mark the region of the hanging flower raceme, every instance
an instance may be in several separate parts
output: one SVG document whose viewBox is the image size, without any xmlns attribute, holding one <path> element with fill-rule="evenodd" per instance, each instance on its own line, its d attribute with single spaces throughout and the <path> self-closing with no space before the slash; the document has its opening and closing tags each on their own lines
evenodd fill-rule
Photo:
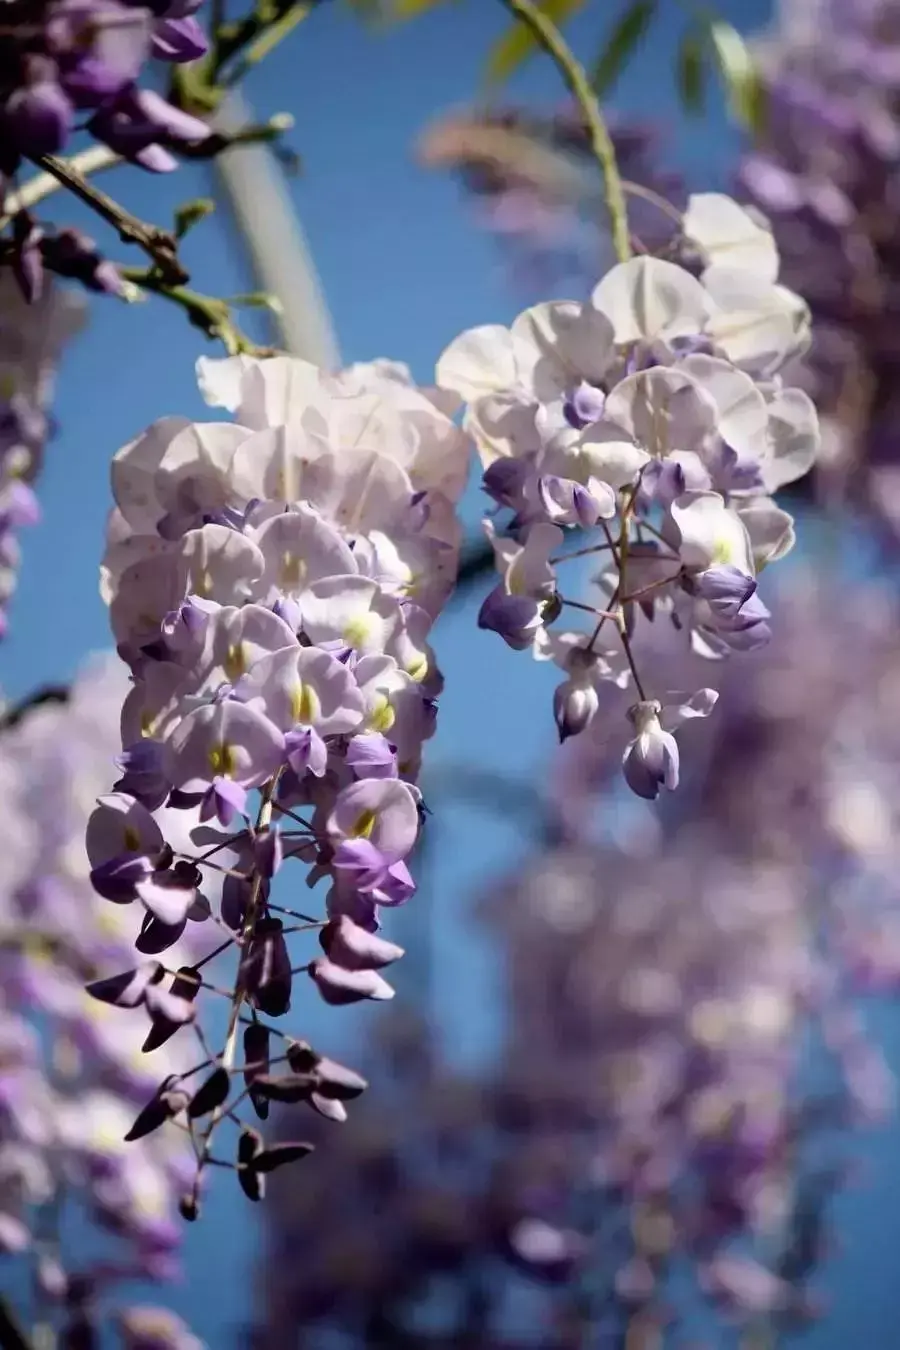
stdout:
<svg viewBox="0 0 900 1350">
<path fill-rule="evenodd" d="M 898 376 L 900 360 L 895 321 L 898 258 L 894 225 L 899 180 L 900 122 L 897 115 L 900 72 L 896 7 L 888 0 L 809 5 L 805 0 L 782 0 L 770 29 L 757 40 L 758 65 L 765 83 L 766 119 L 754 145 L 744 154 L 737 174 L 741 193 L 770 216 L 787 283 L 803 292 L 813 316 L 816 335 L 800 376 L 816 401 L 823 419 L 823 450 L 816 472 L 816 487 L 835 503 L 847 497 L 872 509 L 895 536 L 900 522 L 896 444 L 900 415 Z"/>
<path fill-rule="evenodd" d="M 514 648 L 557 663 L 567 676 L 555 695 L 555 714 L 562 740 L 589 726 L 606 690 L 628 690 L 636 736 L 623 752 L 630 786 L 648 796 L 678 783 L 677 747 L 659 714 L 670 704 L 704 717 L 715 701 L 707 689 L 688 697 L 647 688 L 636 666 L 634 643 L 644 622 L 663 615 L 694 650 L 712 659 L 759 647 L 769 638 L 769 613 L 756 592 L 760 571 L 789 552 L 794 540 L 792 518 L 775 504 L 772 493 L 810 469 L 820 443 L 816 412 L 807 394 L 783 384 L 781 372 L 809 341 L 805 303 L 778 283 L 778 256 L 769 227 L 722 195 L 692 196 L 683 220 L 683 250 L 693 268 L 645 255 L 612 267 L 586 303 L 552 302 L 528 308 L 509 329 L 495 325 L 471 329 L 453 342 L 438 361 L 437 383 L 467 400 L 465 422 L 485 463 L 484 488 L 496 508 L 484 524 L 495 551 L 500 581 L 484 602 L 479 621 Z M 557 578 L 561 563 L 592 554 L 599 568 L 590 595 L 576 600 Z M 570 612 L 583 619 L 578 629 L 562 622 Z M 575 533 L 579 547 L 567 550 L 566 535 Z"/>
<path fill-rule="evenodd" d="M 383 361 L 329 376 L 301 360 L 236 358 L 197 364 L 206 401 L 234 413 L 234 422 L 162 419 L 113 457 L 114 498 L 102 584 L 120 654 L 132 669 L 132 687 L 122 709 L 122 776 L 100 800 L 86 830 L 94 886 L 100 895 L 143 916 L 137 948 L 150 965 L 109 974 L 100 998 L 146 1008 L 155 1040 L 193 1021 L 208 992 L 196 969 L 177 969 L 162 953 L 198 926 L 237 954 L 225 1045 L 199 1087 L 171 1079 L 150 1102 L 135 1128 L 140 1133 L 186 1111 L 198 1138 L 199 1180 L 239 1072 L 259 1116 L 272 1100 L 303 1102 L 336 1119 L 366 1083 L 265 1022 L 290 1011 L 298 974 L 329 1004 L 388 999 L 394 992 L 381 971 L 403 952 L 377 934 L 382 910 L 408 900 L 415 888 L 408 864 L 425 810 L 416 783 L 423 743 L 433 732 L 441 680 L 427 636 L 455 581 L 460 532 L 454 509 L 467 475 L 468 441 L 450 419 L 455 398 L 413 387 L 405 368 Z M 251 1130 L 238 1143 L 238 1176 L 246 1193 L 259 1199 L 266 1172 L 309 1151 L 268 1153 Z M 273 901 L 281 874 L 305 862 L 310 886 L 327 881 L 324 917 L 316 919 Z M 196 1185 L 185 1214 L 196 1210 Z"/>
<path fill-rule="evenodd" d="M 49 405 L 52 394 L 55 369 L 62 348 L 80 326 L 84 309 L 78 298 L 56 286 L 47 289 L 36 303 L 28 306 L 10 273 L 0 274 L 0 637 L 5 633 L 7 623 L 6 608 L 15 588 L 19 561 L 18 531 L 39 519 L 39 509 L 32 485 L 40 472 L 45 444 L 50 433 Z"/>
<path fill-rule="evenodd" d="M 118 743 L 117 708 L 128 685 L 124 668 L 114 656 L 83 671 L 63 705 L 51 701 L 30 710 L 0 734 L 0 779 L 3 785 L 3 883 L 0 889 L 0 1036 L 3 1070 L 0 1097 L 0 1250 L 33 1263 L 45 1319 L 75 1344 L 76 1328 L 95 1330 L 120 1279 L 168 1280 L 178 1273 L 178 1201 L 193 1176 L 194 1157 L 188 1137 L 171 1126 L 129 1145 L 125 1140 L 135 1114 L 159 1080 L 188 1072 L 202 1056 L 187 1042 L 168 1044 L 160 1030 L 182 1014 L 178 1001 L 166 993 L 162 966 L 146 960 L 124 989 L 97 977 L 107 968 L 129 964 L 140 922 L 136 910 L 108 906 L 93 890 L 84 843 L 85 825 Z M 74 1204 L 99 1237 L 88 1257 L 71 1247 L 57 1220 Z M 168 955 L 175 966 L 192 969 L 212 947 L 197 926 Z M 152 1011 L 150 1028 L 139 1004 Z"/>
<path fill-rule="evenodd" d="M 602 184 L 587 123 L 578 107 L 565 107 L 546 116 L 531 109 L 511 107 L 447 115 L 428 128 L 419 141 L 419 158 L 427 168 L 451 170 L 474 203 L 478 220 L 497 236 L 518 283 L 541 293 L 547 285 L 580 284 L 595 276 L 609 246 L 608 234 L 600 227 Z M 651 125 L 614 122 L 609 129 L 620 171 L 630 190 L 631 228 L 644 247 L 657 251 L 667 246 L 675 232 L 673 221 L 687 197 L 681 179 L 658 163 L 660 136 Z"/>
</svg>

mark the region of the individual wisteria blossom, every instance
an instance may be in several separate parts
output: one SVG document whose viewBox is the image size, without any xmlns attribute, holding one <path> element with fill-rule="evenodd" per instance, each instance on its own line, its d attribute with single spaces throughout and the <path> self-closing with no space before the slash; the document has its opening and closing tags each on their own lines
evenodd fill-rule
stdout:
<svg viewBox="0 0 900 1350">
<path fill-rule="evenodd" d="M 36 304 L 27 304 L 9 271 L 0 273 L 0 636 L 6 633 L 8 604 L 15 588 L 20 557 L 18 534 L 21 527 L 35 523 L 40 514 L 33 484 L 41 470 L 44 448 L 52 429 L 50 409 L 56 367 L 63 348 L 82 324 L 83 308 L 77 297 L 60 287 L 48 288 Z"/>
<path fill-rule="evenodd" d="M 758 60 L 765 80 L 767 112 L 764 131 L 742 159 L 738 175 L 741 192 L 768 215 L 781 253 L 784 280 L 803 294 L 813 313 L 815 336 L 802 375 L 823 416 L 823 451 L 815 481 L 832 503 L 846 497 L 875 510 L 894 535 L 900 523 L 900 479 L 896 450 L 900 414 L 896 306 L 898 263 L 894 223 L 900 186 L 900 121 L 897 114 L 900 68 L 896 7 L 890 0 L 781 0 L 770 29 L 758 41 Z"/>
<path fill-rule="evenodd" d="M 314 1177 L 273 1196 L 256 1345 L 262 1350 L 334 1344 L 443 1346 L 464 1342 L 499 1350 L 551 1345 L 580 1350 L 607 1336 L 613 1344 L 693 1343 L 693 1335 L 728 1345 L 742 1330 L 789 1334 L 822 1312 L 817 1276 L 824 1264 L 841 1280 L 829 1233 L 829 1202 L 865 1144 L 850 1133 L 891 1116 L 894 1088 L 878 1047 L 865 1033 L 860 998 L 898 988 L 896 809 L 883 785 L 895 776 L 900 750 L 890 715 L 897 688 L 897 597 L 822 558 L 778 591 L 785 622 L 767 653 L 716 668 L 722 684 L 722 716 L 703 725 L 686 787 L 665 813 L 615 810 L 604 729 L 599 725 L 561 751 L 548 805 L 550 843 L 485 897 L 502 993 L 503 1032 L 496 1054 L 476 1076 L 447 1069 L 438 1033 L 406 1024 L 371 1052 L 371 1069 L 391 1090 L 361 1109 Z M 340 1187 L 349 1172 L 358 1189 Z"/>
<path fill-rule="evenodd" d="M 4 861 L 0 903 L 0 1251 L 30 1267 L 43 1309 L 41 1320 L 56 1328 L 66 1344 L 88 1344 L 111 1309 L 120 1282 L 138 1278 L 164 1282 L 179 1273 L 179 1200 L 193 1180 L 194 1156 L 189 1137 L 171 1126 L 129 1145 L 125 1140 L 135 1115 L 161 1078 L 188 1071 L 203 1055 L 188 1043 L 169 1044 L 161 1033 L 171 1009 L 153 961 L 136 973 L 127 997 L 114 999 L 100 973 L 129 963 L 140 924 L 135 910 L 107 905 L 93 890 L 84 842 L 85 825 L 118 744 L 117 710 L 127 686 L 127 672 L 113 655 L 89 664 L 75 681 L 64 704 L 50 700 L 30 708 L 0 731 L 0 780 L 3 788 L 2 847 Z M 211 948 L 203 931 L 187 934 L 169 954 L 175 965 L 189 966 Z M 73 1207 L 100 1237 L 81 1252 L 66 1236 Z M 136 1006 L 142 997 L 155 1010 L 149 1037 L 146 1015 Z M 122 1011 L 109 1007 L 110 1000 L 126 1004 Z"/>
<path fill-rule="evenodd" d="M 756 591 L 761 570 L 787 553 L 794 542 L 793 519 L 772 500 L 777 489 L 807 472 L 818 451 L 817 411 L 806 393 L 785 384 L 781 373 L 809 342 L 808 312 L 803 301 L 778 282 L 778 252 L 767 224 L 718 193 L 691 196 L 683 219 L 680 252 L 693 267 L 646 255 L 617 264 L 601 279 L 588 302 L 554 301 L 527 308 L 508 329 L 496 324 L 471 329 L 451 343 L 438 361 L 437 382 L 467 400 L 464 425 L 475 441 L 485 468 L 483 486 L 495 507 L 485 522 L 501 580 L 483 603 L 478 622 L 514 648 L 557 663 L 564 675 L 553 706 L 561 740 L 584 730 L 614 689 L 628 691 L 634 735 L 623 752 L 627 779 L 643 796 L 678 782 L 678 751 L 662 711 L 671 704 L 673 722 L 710 713 L 715 698 L 703 688 L 687 696 L 648 686 L 634 661 L 632 642 L 648 622 L 661 619 L 692 649 L 713 660 L 757 648 L 770 638 L 769 612 Z M 589 557 L 597 568 L 589 594 L 576 599 L 558 578 L 558 568 L 569 559 Z"/>
<path fill-rule="evenodd" d="M 546 116 L 529 109 L 510 108 L 450 114 L 426 129 L 419 141 L 419 158 L 428 168 L 452 170 L 474 202 L 477 220 L 495 234 L 503 246 L 503 263 L 511 266 L 516 282 L 531 290 L 552 285 L 580 285 L 600 269 L 609 246 L 606 234 L 599 228 L 602 187 L 583 115 L 568 107 Z M 643 248 L 655 252 L 666 249 L 675 234 L 678 212 L 686 203 L 686 192 L 677 174 L 665 170 L 660 163 L 659 132 L 649 125 L 613 122 L 610 131 L 620 171 L 629 191 L 630 227 Z"/>
<path fill-rule="evenodd" d="M 177 164 L 167 147 L 170 142 L 200 142 L 212 133 L 207 124 L 175 107 L 153 89 L 140 87 L 137 81 L 150 57 L 169 62 L 192 62 L 208 49 L 205 34 L 195 15 L 201 0 L 160 0 L 147 6 L 125 0 L 53 0 L 40 6 L 25 0 L 12 0 L 4 6 L 3 34 L 0 39 L 0 175 L 13 175 L 21 160 L 62 152 L 76 128 L 83 128 L 118 153 L 150 170 L 166 171 Z"/>
<path fill-rule="evenodd" d="M 196 1083 L 170 1078 L 149 1101 L 131 1132 L 140 1137 L 173 1116 L 191 1128 L 197 1151 L 196 1185 L 181 1207 L 188 1219 L 196 1215 L 198 1188 L 219 1127 L 246 1096 L 263 1119 L 272 1100 L 305 1104 L 337 1121 L 366 1081 L 270 1023 L 316 993 L 331 1006 L 394 996 L 383 971 L 404 953 L 379 933 L 383 912 L 410 899 L 416 887 L 408 865 L 426 811 L 416 782 L 424 741 L 433 734 L 441 677 L 428 641 L 429 630 L 455 583 L 460 531 L 454 508 L 466 480 L 469 441 L 451 419 L 455 397 L 414 387 L 404 366 L 382 361 L 328 374 L 299 359 L 238 357 L 198 362 L 199 385 L 208 403 L 232 413 L 235 420 L 194 423 L 174 416 L 158 421 L 112 458 L 112 514 L 101 582 L 119 652 L 131 669 L 132 683 L 122 709 L 121 775 L 99 799 L 86 833 L 96 892 L 140 916 L 139 964 L 110 970 L 98 997 L 146 1010 L 153 1038 L 198 1026 L 209 995 L 223 992 L 229 1003 L 225 1042 Z M 310 1152 L 307 1142 L 267 1150 L 255 1130 L 243 1126 L 234 1162 L 245 1193 L 259 1200 L 267 1173 Z M 165 955 L 172 944 L 199 929 L 236 957 L 236 971 L 225 989 Z M 297 910 L 295 892 L 276 889 L 304 863 L 309 887 L 327 883 L 318 918 Z"/>
</svg>

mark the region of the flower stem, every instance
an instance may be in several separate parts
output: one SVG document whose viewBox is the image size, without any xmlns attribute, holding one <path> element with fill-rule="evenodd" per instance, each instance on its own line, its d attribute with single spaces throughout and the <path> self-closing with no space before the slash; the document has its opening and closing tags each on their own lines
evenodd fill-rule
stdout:
<svg viewBox="0 0 900 1350">
<path fill-rule="evenodd" d="M 233 321 L 229 304 L 220 298 L 201 294 L 182 285 L 169 283 L 153 268 L 147 269 L 120 267 L 119 272 L 123 278 L 144 290 L 169 300 L 184 310 L 192 324 L 212 339 L 221 341 L 229 355 L 244 353 L 258 356 L 270 354 L 270 349 L 254 344 Z"/>
<path fill-rule="evenodd" d="M 188 274 L 177 256 L 177 241 L 171 233 L 139 219 L 89 181 L 71 161 L 54 155 L 43 155 L 34 162 L 109 223 L 115 227 L 123 241 L 136 244 L 150 257 L 161 277 L 167 284 L 177 285 L 188 280 Z"/>
<path fill-rule="evenodd" d="M 584 68 L 577 60 L 556 26 L 531 0 L 502 0 L 503 4 L 528 27 L 543 50 L 553 59 L 582 113 L 589 133 L 592 150 L 603 174 L 606 202 L 615 252 L 620 262 L 628 261 L 632 255 L 624 192 L 611 137 Z"/>
</svg>

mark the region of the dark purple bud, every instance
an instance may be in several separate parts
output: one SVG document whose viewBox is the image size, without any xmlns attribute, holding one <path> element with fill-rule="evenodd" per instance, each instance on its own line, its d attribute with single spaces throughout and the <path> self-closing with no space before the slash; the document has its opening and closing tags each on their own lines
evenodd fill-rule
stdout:
<svg viewBox="0 0 900 1350">
<path fill-rule="evenodd" d="M 369 970 L 382 969 L 404 956 L 404 949 L 370 932 L 358 925 L 346 914 L 329 921 L 319 934 L 319 941 L 328 958 L 335 964 L 349 970 Z"/>
<path fill-rule="evenodd" d="M 187 1104 L 187 1112 L 190 1118 L 196 1119 L 222 1107 L 228 1098 L 230 1087 L 230 1077 L 228 1071 L 220 1065 L 206 1078 Z"/>
<path fill-rule="evenodd" d="M 570 678 L 557 687 L 554 692 L 553 703 L 554 715 L 561 743 L 585 730 L 590 724 L 599 709 L 599 696 L 593 684 L 584 680 L 577 680 Z"/>
<path fill-rule="evenodd" d="M 629 710 L 629 716 L 638 735 L 627 747 L 623 759 L 623 770 L 626 781 L 636 795 L 648 800 L 656 800 L 661 787 L 675 791 L 679 781 L 679 755 L 677 743 L 671 733 L 664 731 L 659 721 L 660 705 L 652 700 L 637 704 Z"/>
<path fill-rule="evenodd" d="M 141 1005 L 148 987 L 159 982 L 163 976 L 163 968 L 158 962 L 149 961 L 135 969 L 89 983 L 86 987 L 86 992 L 99 1001 L 119 1007 L 133 1008 Z"/>
<path fill-rule="evenodd" d="M 236 876 L 226 876 L 223 881 L 221 903 L 221 919 L 232 931 L 237 932 L 243 927 L 247 913 L 252 892 L 252 882 Z"/>
<path fill-rule="evenodd" d="M 322 1057 L 317 1054 L 309 1043 L 305 1041 L 288 1040 L 286 1044 L 286 1052 L 288 1063 L 294 1074 L 310 1074 L 316 1069 Z"/>
<path fill-rule="evenodd" d="M 137 896 L 137 884 L 152 874 L 152 863 L 146 855 L 120 854 L 91 870 L 90 877 L 92 886 L 102 897 L 115 903 L 124 904 L 132 902 Z"/>
<path fill-rule="evenodd" d="M 135 941 L 135 948 L 144 955 L 156 955 L 168 949 L 178 941 L 184 932 L 185 922 L 172 925 L 165 924 L 148 913 L 145 917 L 138 937 Z"/>
<path fill-rule="evenodd" d="M 177 167 L 177 162 L 162 143 L 173 141 L 201 143 L 213 134 L 211 128 L 199 119 L 176 108 L 153 90 L 129 88 L 112 103 L 101 108 L 89 121 L 88 130 L 122 156 L 135 161 L 151 171 L 166 172 Z"/>
<path fill-rule="evenodd" d="M 11 144 L 19 153 L 32 157 L 58 153 L 65 145 L 72 128 L 74 111 L 71 101 L 55 79 L 43 78 L 16 89 L 6 100 L 0 119 Z"/>
<path fill-rule="evenodd" d="M 256 1114 L 261 1119 L 266 1119 L 268 1115 L 268 1098 L 254 1089 L 254 1080 L 269 1073 L 270 1049 L 270 1030 L 261 1023 L 255 1022 L 246 1026 L 243 1035 L 244 1070 L 243 1075 L 245 1084 L 249 1090 L 249 1098 Z"/>
<path fill-rule="evenodd" d="M 534 472 L 533 467 L 524 459 L 504 456 L 499 458 L 485 470 L 482 482 L 485 491 L 500 507 L 507 507 L 515 511 L 521 510 L 525 505 L 527 485 Z"/>
<path fill-rule="evenodd" d="M 193 1006 L 201 986 L 200 976 L 194 968 L 181 967 L 177 972 L 170 989 L 166 991 L 156 989 L 154 998 L 147 998 L 145 1002 L 152 1019 L 152 1026 L 142 1046 L 142 1051 L 148 1053 L 160 1047 L 182 1026 L 192 1020 L 195 1014 Z"/>
<path fill-rule="evenodd" d="M 259 1010 L 271 1017 L 283 1016 L 290 1008 L 292 981 L 290 958 L 283 932 L 283 926 L 279 918 L 263 917 L 257 920 L 242 967 L 244 986 L 251 1001 Z"/>
<path fill-rule="evenodd" d="M 124 295 L 125 285 L 118 267 L 99 253 L 95 241 L 81 231 L 68 227 L 44 239 L 41 246 L 44 261 L 56 274 L 76 280 L 92 291 L 118 296 Z"/>
<path fill-rule="evenodd" d="M 316 1089 L 317 1081 L 314 1074 L 304 1073 L 274 1075 L 268 1074 L 258 1074 L 254 1081 L 254 1088 L 257 1094 L 266 1100 L 289 1104 L 296 1104 L 307 1100 Z"/>
<path fill-rule="evenodd" d="M 606 396 L 602 390 L 583 380 L 563 405 L 563 413 L 568 423 L 573 429 L 580 430 L 588 425 L 600 420 L 604 415 Z"/>
<path fill-rule="evenodd" d="M 508 594 L 502 584 L 494 588 L 485 599 L 480 609 L 477 622 L 480 628 L 496 632 L 514 650 L 524 651 L 531 647 L 536 633 L 542 625 L 542 606 L 533 597 Z"/>
<path fill-rule="evenodd" d="M 204 55 L 209 47 L 206 36 L 199 22 L 192 15 L 181 18 L 167 18 L 156 22 L 152 46 L 152 55 L 159 59 L 181 63 L 195 60 Z"/>
<path fill-rule="evenodd" d="M 318 1060 L 315 1070 L 318 1094 L 332 1100 L 346 1101 L 357 1099 L 368 1087 L 368 1081 L 355 1071 L 325 1056 Z"/>
<path fill-rule="evenodd" d="M 179 1212 L 182 1218 L 188 1222 L 195 1222 L 199 1216 L 199 1203 L 197 1197 L 192 1194 L 188 1194 L 181 1197 L 178 1206 Z"/>
<path fill-rule="evenodd" d="M 242 1131 L 238 1143 L 237 1172 L 239 1184 L 248 1198 L 255 1202 L 263 1198 L 265 1191 L 264 1177 L 254 1168 L 255 1160 L 265 1151 L 262 1137 L 256 1131 L 245 1127 Z"/>
<path fill-rule="evenodd" d="M 310 965 L 308 971 L 324 1001 L 332 1006 L 340 1006 L 366 999 L 381 1001 L 394 998 L 394 989 L 375 970 L 347 970 L 337 965 L 326 957 L 314 960 Z"/>
<path fill-rule="evenodd" d="M 253 1170 L 259 1173 L 268 1174 L 287 1164 L 307 1158 L 314 1150 L 316 1145 L 306 1142 L 297 1141 L 273 1145 L 258 1153 L 253 1159 L 251 1165 Z"/>
<path fill-rule="evenodd" d="M 184 1101 L 182 1094 L 175 1090 L 178 1081 L 170 1076 L 160 1087 L 156 1094 L 138 1115 L 125 1137 L 125 1142 L 132 1142 L 152 1133 L 183 1109 Z"/>
</svg>

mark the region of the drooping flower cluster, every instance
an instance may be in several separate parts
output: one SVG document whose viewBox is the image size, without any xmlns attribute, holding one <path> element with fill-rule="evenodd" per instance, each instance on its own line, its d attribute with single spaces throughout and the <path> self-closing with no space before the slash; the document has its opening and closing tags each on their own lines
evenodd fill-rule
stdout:
<svg viewBox="0 0 900 1350">
<path fill-rule="evenodd" d="M 450 115 L 426 130 L 419 143 L 420 160 L 429 168 L 453 170 L 475 202 L 478 220 L 499 237 L 517 282 L 530 288 L 579 284 L 602 269 L 609 238 L 598 227 L 602 187 L 584 118 L 578 110 L 567 108 L 543 117 L 531 110 L 513 108 Z M 674 223 L 687 198 L 679 177 L 657 165 L 659 135 L 649 126 L 613 123 L 610 130 L 620 171 L 629 193 L 631 231 L 653 253 L 667 247 L 675 232 Z"/>
<path fill-rule="evenodd" d="M 856 502 L 873 507 L 895 533 L 900 522 L 900 478 L 896 449 L 900 420 L 898 381 L 900 358 L 895 322 L 899 264 L 895 220 L 900 191 L 900 30 L 896 5 L 890 0 L 781 0 L 772 29 L 759 39 L 759 62 L 766 81 L 766 120 L 763 134 L 740 163 L 740 191 L 769 215 L 781 255 L 785 282 L 800 291 L 811 307 L 815 334 L 804 377 L 823 417 L 823 449 L 816 485 L 835 501 L 847 495 Z"/>
<path fill-rule="evenodd" d="M 187 1070 L 198 1055 L 189 1045 L 147 1044 L 146 1018 L 138 1011 L 115 1012 L 84 989 L 106 967 L 128 961 L 137 929 L 134 911 L 107 906 L 93 891 L 84 843 L 85 825 L 118 744 L 117 709 L 128 684 L 124 667 L 114 656 L 87 667 L 76 681 L 65 704 L 46 701 L 0 732 L 3 876 L 0 905 L 0 1250 L 31 1265 L 47 1321 L 78 1345 L 109 1309 L 108 1301 L 120 1279 L 169 1279 L 176 1271 L 180 1235 L 176 1204 L 194 1174 L 189 1138 L 172 1127 L 130 1146 L 124 1140 L 134 1114 L 161 1076 Z M 65 1239 L 73 1212 L 106 1238 L 78 1251 Z M 205 944 L 187 941 L 172 954 L 179 965 L 201 957 Z M 157 1008 L 166 1010 L 162 990 Z"/>
<path fill-rule="evenodd" d="M 671 732 L 686 717 L 708 715 L 716 696 L 705 688 L 689 698 L 657 695 L 645 687 L 632 655 L 632 639 L 645 622 L 663 614 L 694 650 L 712 659 L 757 648 L 769 638 L 769 613 L 756 591 L 759 571 L 788 552 L 794 541 L 792 518 L 775 504 L 771 494 L 810 469 L 820 440 L 815 409 L 807 394 L 785 385 L 781 372 L 808 342 L 808 315 L 804 302 L 777 282 L 778 255 L 769 227 L 722 195 L 693 195 L 683 222 L 684 242 L 700 261 L 700 279 L 683 265 L 644 255 L 616 265 L 601 281 L 587 303 L 551 302 L 525 310 L 508 329 L 495 325 L 472 329 L 451 343 L 438 362 L 437 383 L 467 399 L 466 423 L 485 464 L 484 487 L 497 509 L 484 523 L 502 579 L 483 604 L 478 621 L 513 648 L 556 663 L 566 675 L 555 696 L 555 716 L 562 740 L 587 728 L 611 687 L 636 694 L 629 713 L 634 733 L 623 756 L 626 779 L 639 796 L 651 797 L 678 784 L 678 749 Z M 600 563 L 593 598 L 576 600 L 559 588 L 557 566 L 588 554 Z M 567 628 L 561 621 L 567 609 L 584 616 L 583 628 Z M 495 524 L 497 511 L 511 513 L 505 531 Z M 566 551 L 566 534 L 576 535 L 580 548 Z"/>
<path fill-rule="evenodd" d="M 61 288 L 48 288 L 38 304 L 27 305 L 9 273 L 0 272 L 0 637 L 6 632 L 6 608 L 15 588 L 19 559 L 18 530 L 38 520 L 38 505 L 31 484 L 40 472 L 44 447 L 50 431 L 49 409 L 55 370 L 62 347 L 80 326 L 83 309 L 77 298 Z"/>
<path fill-rule="evenodd" d="M 897 836 L 890 794 L 880 791 L 900 760 L 900 744 L 889 729 L 897 679 L 896 601 L 879 587 L 842 578 L 823 561 L 778 600 L 787 620 L 765 656 L 717 668 L 725 685 L 721 716 L 701 729 L 706 741 L 671 812 L 652 815 L 639 805 L 610 844 L 591 839 L 614 813 L 598 811 L 593 769 L 609 768 L 604 738 L 597 726 L 565 750 L 551 805 L 559 843 L 530 859 L 487 902 L 505 973 L 506 1038 L 485 1082 L 464 1082 L 442 1070 L 433 1045 L 402 1058 L 392 1114 L 384 1100 L 360 1112 L 310 1184 L 283 1189 L 272 1208 L 260 1348 L 331 1344 L 337 1331 L 363 1345 L 441 1346 L 466 1337 L 493 1350 L 552 1344 L 579 1350 L 602 1334 L 655 1345 L 667 1324 L 688 1340 L 702 1295 L 732 1323 L 771 1319 L 775 1331 L 790 1332 L 819 1310 L 813 1276 L 828 1258 L 828 1201 L 848 1177 L 841 1128 L 883 1119 L 893 1100 L 885 1064 L 864 1033 L 857 995 L 897 987 Z M 329 1204 L 349 1170 L 362 1190 Z M 536 1282 L 527 1288 L 515 1276 L 524 1269 Z"/>
<path fill-rule="evenodd" d="M 0 56 L 0 176 L 13 175 L 21 160 L 61 152 L 78 124 L 126 158 L 156 172 L 176 167 L 167 145 L 170 141 L 201 142 L 212 133 L 204 122 L 179 110 L 153 89 L 139 87 L 137 80 L 150 57 L 171 62 L 193 61 L 208 49 L 204 33 L 194 14 L 201 0 L 168 0 L 146 5 L 125 0 L 52 0 L 46 4 L 27 0 L 12 0 L 4 6 Z"/>
<path fill-rule="evenodd" d="M 120 654 L 131 667 L 133 684 L 122 711 L 122 776 L 92 815 L 86 839 L 96 891 L 115 904 L 134 905 L 143 917 L 137 949 L 152 958 L 200 924 L 238 953 L 225 1045 L 198 1088 L 165 1083 L 134 1128 L 140 1135 L 174 1114 L 210 1124 L 198 1141 L 198 1178 L 239 1068 L 258 1114 L 265 1116 L 269 1099 L 311 1103 L 320 1113 L 342 1120 L 343 1103 L 364 1089 L 364 1080 L 262 1021 L 290 1011 L 293 975 L 305 972 L 328 1004 L 391 998 L 393 990 L 380 972 L 403 952 L 377 934 L 380 910 L 406 901 L 416 889 L 406 861 L 415 845 L 424 808 L 415 783 L 424 740 L 432 734 L 441 679 L 426 637 L 455 580 L 459 538 L 455 507 L 467 474 L 467 440 L 446 414 L 447 396 L 414 388 L 404 367 L 382 362 L 328 376 L 302 360 L 236 358 L 198 363 L 206 401 L 235 413 L 234 423 L 163 418 L 116 455 L 111 466 L 114 498 L 102 584 Z M 142 1005 L 167 1035 L 195 1019 L 205 976 L 152 960 L 107 981 L 101 996 L 128 1006 Z M 321 922 L 274 901 L 273 882 L 283 862 L 306 862 L 309 884 L 329 883 Z M 238 1174 L 246 1192 L 258 1199 L 265 1171 L 309 1150 L 270 1156 L 252 1130 L 239 1143 Z M 287 1074 L 270 1073 L 271 1036 L 286 1038 Z M 302 965 L 291 955 L 297 931 L 304 932 Z M 310 960 L 310 935 L 318 931 L 321 953 Z"/>
</svg>

